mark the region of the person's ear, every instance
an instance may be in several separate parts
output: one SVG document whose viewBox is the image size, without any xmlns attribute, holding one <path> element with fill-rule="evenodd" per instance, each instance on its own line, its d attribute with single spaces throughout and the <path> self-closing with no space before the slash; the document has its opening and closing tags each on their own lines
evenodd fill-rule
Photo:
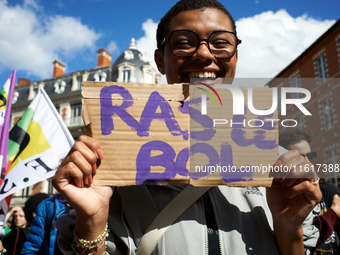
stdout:
<svg viewBox="0 0 340 255">
<path fill-rule="evenodd" d="M 155 62 L 160 73 L 164 75 L 165 73 L 164 61 L 163 52 L 161 50 L 157 49 L 156 48 L 154 55 Z"/>
</svg>

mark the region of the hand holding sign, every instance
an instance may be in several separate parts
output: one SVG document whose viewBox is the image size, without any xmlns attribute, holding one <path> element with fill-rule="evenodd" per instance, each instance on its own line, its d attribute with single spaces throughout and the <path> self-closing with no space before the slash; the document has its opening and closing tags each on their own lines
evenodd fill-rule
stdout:
<svg viewBox="0 0 340 255">
<path fill-rule="evenodd" d="M 311 173 L 302 171 L 297 172 L 296 169 L 306 169 L 306 166 L 311 167 L 311 163 L 306 161 L 297 151 L 293 150 L 281 155 L 273 167 L 286 167 L 289 171 L 280 173 L 274 180 L 274 185 L 267 188 L 267 201 L 273 216 L 273 224 L 278 244 L 282 251 L 288 249 L 288 253 L 295 249 L 294 246 L 299 244 L 302 230 L 302 224 L 310 212 L 321 199 L 322 195 L 318 184 L 312 184 L 316 178 L 315 173 Z M 286 239 L 287 235 L 290 239 Z"/>
<path fill-rule="evenodd" d="M 53 178 L 53 185 L 67 200 L 70 204 L 77 212 L 77 220 L 82 223 L 77 225 L 80 227 L 75 231 L 78 233 L 85 233 L 84 236 L 79 235 L 80 238 L 91 240 L 98 236 L 98 232 L 100 233 L 105 226 L 108 215 L 109 201 L 112 194 L 112 189 L 109 187 L 96 187 L 92 185 L 92 177 L 96 172 L 97 162 L 104 159 L 98 144 L 93 138 L 86 136 L 81 136 L 71 149 L 67 157 L 63 160 L 54 177 Z"/>
</svg>

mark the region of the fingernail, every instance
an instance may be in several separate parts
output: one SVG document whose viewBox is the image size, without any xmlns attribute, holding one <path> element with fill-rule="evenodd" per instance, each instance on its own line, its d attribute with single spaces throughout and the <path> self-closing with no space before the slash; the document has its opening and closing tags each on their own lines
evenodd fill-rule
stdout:
<svg viewBox="0 0 340 255">
<path fill-rule="evenodd" d="M 97 154 L 100 160 L 101 159 L 102 160 L 104 158 L 103 153 L 101 149 L 98 149 L 97 152 Z"/>
<path fill-rule="evenodd" d="M 76 185 L 78 188 L 82 188 L 82 181 L 80 181 L 76 180 L 75 183 L 76 181 Z"/>
<path fill-rule="evenodd" d="M 274 167 L 281 166 L 282 164 L 281 160 L 277 160 L 274 164 Z"/>
<path fill-rule="evenodd" d="M 88 179 L 89 181 L 89 185 L 92 185 L 93 179 L 91 174 Z"/>
</svg>

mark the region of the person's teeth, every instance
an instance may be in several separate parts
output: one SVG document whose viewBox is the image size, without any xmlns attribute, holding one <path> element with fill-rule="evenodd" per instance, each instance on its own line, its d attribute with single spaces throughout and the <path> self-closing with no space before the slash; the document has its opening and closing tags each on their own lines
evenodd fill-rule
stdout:
<svg viewBox="0 0 340 255">
<path fill-rule="evenodd" d="M 189 78 L 216 78 L 216 73 L 212 72 L 191 72 L 189 76 L 191 77 Z"/>
</svg>

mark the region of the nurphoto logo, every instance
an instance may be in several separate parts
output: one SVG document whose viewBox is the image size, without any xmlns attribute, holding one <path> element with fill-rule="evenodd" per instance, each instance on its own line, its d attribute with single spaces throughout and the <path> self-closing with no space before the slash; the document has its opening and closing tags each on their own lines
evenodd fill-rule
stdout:
<svg viewBox="0 0 340 255">
<path fill-rule="evenodd" d="M 301 112 L 305 115 L 313 115 L 302 105 L 306 103 L 311 99 L 311 95 L 310 91 L 304 88 L 290 87 L 285 87 L 281 88 L 278 94 L 278 88 L 272 88 L 272 106 L 268 109 L 263 110 L 259 110 L 254 107 L 253 98 L 253 88 L 249 87 L 247 90 L 247 106 L 251 113 L 258 115 L 268 115 L 273 113 L 277 109 L 278 103 L 279 94 L 281 94 L 280 98 L 281 106 L 281 115 L 286 115 L 286 111 L 287 105 L 294 105 L 299 108 Z M 244 100 L 245 97 L 240 87 L 235 87 L 231 85 L 227 85 L 224 87 L 219 87 L 219 93 L 226 93 L 230 92 L 232 96 L 233 100 L 233 115 L 243 115 L 245 107 Z M 202 115 L 207 115 L 207 98 L 206 94 L 201 94 L 202 110 Z M 220 95 L 215 88 L 210 85 L 200 82 L 200 83 L 208 88 L 216 95 L 220 102 L 221 107 L 222 105 L 222 101 Z M 288 95 L 292 93 L 300 93 L 306 96 L 302 98 L 287 98 L 287 94 Z M 199 87 L 196 88 L 202 90 L 210 96 L 216 105 L 216 100 L 211 92 L 206 89 Z"/>
</svg>

